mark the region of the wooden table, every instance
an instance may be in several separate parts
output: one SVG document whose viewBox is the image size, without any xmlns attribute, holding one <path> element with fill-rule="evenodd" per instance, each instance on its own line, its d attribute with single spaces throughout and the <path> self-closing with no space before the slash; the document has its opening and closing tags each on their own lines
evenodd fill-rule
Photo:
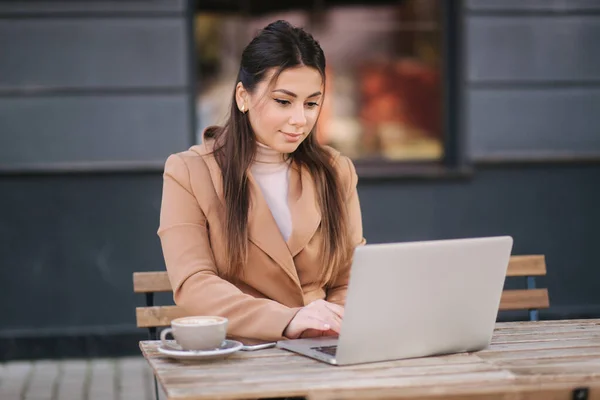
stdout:
<svg viewBox="0 0 600 400">
<path fill-rule="evenodd" d="M 239 352 L 224 360 L 193 364 L 184 364 L 165 357 L 157 352 L 158 341 L 139 342 L 141 349 L 166 393 L 169 399 L 240 399 L 297 396 L 305 396 L 310 400 L 375 398 L 380 399 L 537 399 L 541 400 L 564 399 L 600 399 L 600 319 L 590 320 L 497 323 L 491 347 L 479 352 L 341 367 L 332 366 L 279 349 L 271 349 L 252 352 Z"/>
</svg>

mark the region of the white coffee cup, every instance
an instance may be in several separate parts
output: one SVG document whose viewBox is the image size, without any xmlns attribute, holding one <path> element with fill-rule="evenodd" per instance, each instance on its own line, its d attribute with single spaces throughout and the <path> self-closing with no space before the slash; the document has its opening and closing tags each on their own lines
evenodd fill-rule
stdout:
<svg viewBox="0 0 600 400">
<path fill-rule="evenodd" d="M 163 330 L 160 336 L 162 344 L 169 346 L 166 342 L 168 333 L 171 333 L 175 340 L 183 350 L 213 350 L 221 347 L 226 337 L 228 319 L 223 317 L 215 316 L 189 316 L 175 319 L 171 321 L 171 327 Z"/>
</svg>

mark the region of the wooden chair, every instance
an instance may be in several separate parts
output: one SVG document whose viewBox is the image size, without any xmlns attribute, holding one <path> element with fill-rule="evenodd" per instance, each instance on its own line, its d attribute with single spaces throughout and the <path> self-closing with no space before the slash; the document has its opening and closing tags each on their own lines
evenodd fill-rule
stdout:
<svg viewBox="0 0 600 400">
<path fill-rule="evenodd" d="M 507 272 L 507 277 L 522 277 L 526 279 L 527 289 L 519 290 L 504 290 L 501 299 L 500 310 L 528 310 L 531 321 L 539 320 L 538 309 L 549 307 L 549 297 L 547 289 L 536 288 L 535 277 L 546 275 L 546 269 L 545 257 L 541 255 L 527 255 L 523 256 L 511 256 Z M 146 306 L 136 308 L 136 314 L 137 328 L 147 328 L 151 340 L 157 340 L 157 328 L 169 326 L 172 319 L 185 316 L 185 312 L 177 306 L 154 306 L 154 294 L 160 292 L 171 292 L 172 290 L 166 271 L 158 272 L 134 272 L 133 277 L 134 293 L 143 293 L 146 297 Z"/>
<path fill-rule="evenodd" d="M 527 289 L 521 290 L 503 290 L 500 306 L 500 310 L 529 310 L 529 320 L 534 321 L 539 320 L 538 309 L 549 308 L 549 296 L 547 288 L 537 288 L 536 283 L 536 276 L 546 276 L 546 264 L 544 255 L 524 255 L 520 256 L 511 256 L 507 272 L 507 277 L 522 277 L 526 279 Z"/>
</svg>

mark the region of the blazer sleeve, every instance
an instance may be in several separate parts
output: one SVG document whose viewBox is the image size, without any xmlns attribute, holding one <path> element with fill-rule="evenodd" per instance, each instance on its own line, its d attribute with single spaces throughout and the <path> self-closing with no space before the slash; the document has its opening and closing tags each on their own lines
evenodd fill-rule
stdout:
<svg viewBox="0 0 600 400">
<path fill-rule="evenodd" d="M 231 283 L 219 277 L 212 252 L 208 234 L 206 217 L 198 202 L 190 184 L 190 176 L 188 166 L 182 156 L 175 154 L 170 156 L 166 162 L 164 175 L 159 234 L 167 270 L 174 294 L 174 301 L 190 315 L 214 315 L 223 316 L 229 319 L 228 336 L 272 341 L 282 339 L 283 332 L 300 308 L 290 308 L 272 300 L 256 298 L 244 293 Z"/>
<path fill-rule="evenodd" d="M 363 245 L 367 242 L 363 236 L 362 219 L 360 204 L 357 189 L 358 177 L 353 163 L 348 157 L 340 156 L 341 172 L 342 176 L 347 188 L 346 200 L 351 240 L 354 247 Z M 351 263 L 341 269 L 338 277 L 327 291 L 326 300 L 330 302 L 344 306 L 345 304 L 350 272 Z"/>
</svg>

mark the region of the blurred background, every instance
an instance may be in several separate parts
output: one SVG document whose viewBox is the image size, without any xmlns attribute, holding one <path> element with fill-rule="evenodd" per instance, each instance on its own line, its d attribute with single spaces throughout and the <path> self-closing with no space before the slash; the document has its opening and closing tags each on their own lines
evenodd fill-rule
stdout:
<svg viewBox="0 0 600 400">
<path fill-rule="evenodd" d="M 357 165 L 365 235 L 370 243 L 511 234 L 515 240 L 513 254 L 546 254 L 548 273 L 537 285 L 549 288 L 551 308 L 540 312 L 541 319 L 600 317 L 600 46 L 600 2 L 593 0 L 277 0 L 121 0 L 2 1 L 0 10 L 0 360 L 139 354 L 136 341 L 147 338 L 145 330 L 135 328 L 135 308 L 145 301 L 132 291 L 132 272 L 165 270 L 157 231 L 161 197 L 163 164 L 167 156 L 198 143 L 203 127 L 223 121 L 234 86 L 241 51 L 258 29 L 279 18 L 307 28 L 320 42 L 327 56 L 328 97 L 319 126 L 319 140 L 351 156 Z M 526 313 L 501 314 L 500 319 L 525 319 Z M 525 287 L 524 281 L 508 282 L 509 287 Z M 166 294 L 159 301 L 172 302 Z"/>
</svg>

